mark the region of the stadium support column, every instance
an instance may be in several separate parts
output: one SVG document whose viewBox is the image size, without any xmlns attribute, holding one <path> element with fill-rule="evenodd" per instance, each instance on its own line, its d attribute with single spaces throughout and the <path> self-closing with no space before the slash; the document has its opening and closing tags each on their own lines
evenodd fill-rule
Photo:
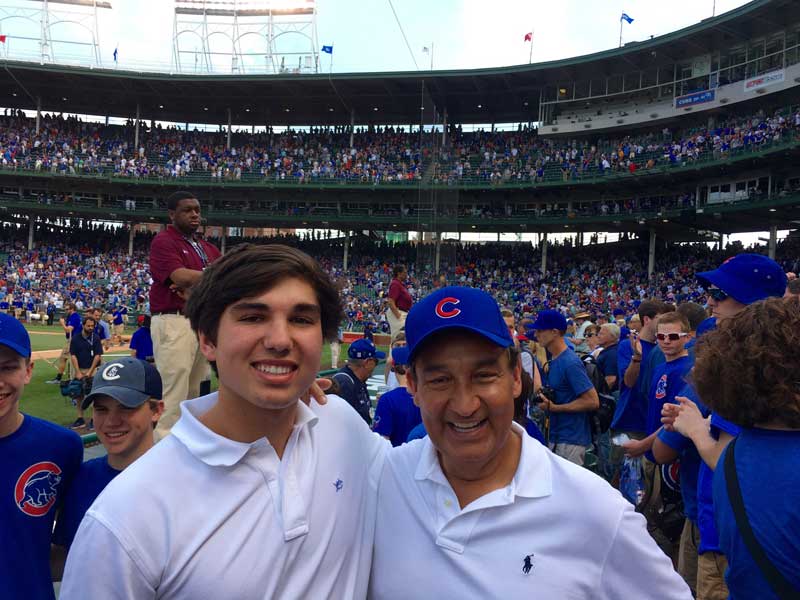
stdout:
<svg viewBox="0 0 800 600">
<path fill-rule="evenodd" d="M 345 238 L 343 256 L 343 271 L 347 271 L 348 267 L 348 257 L 349 253 L 350 237 L 351 233 L 349 229 L 345 231 Z"/>
<path fill-rule="evenodd" d="M 221 230 L 221 234 L 220 250 L 222 254 L 224 254 L 226 250 L 226 248 L 227 226 L 222 225 Z"/>
<path fill-rule="evenodd" d="M 32 251 L 34 247 L 35 218 L 35 215 L 29 215 L 28 238 L 28 251 Z"/>
<path fill-rule="evenodd" d="M 41 120 L 41 98 L 37 96 L 36 100 L 37 104 L 36 109 L 36 122 L 35 120 L 36 128 L 36 132 L 37 136 L 40 132 Z"/>
<path fill-rule="evenodd" d="M 435 250 L 434 273 L 438 275 L 440 268 L 441 246 L 441 232 L 436 232 Z"/>
<path fill-rule="evenodd" d="M 128 246 L 128 256 L 133 256 L 133 251 L 136 223 L 130 223 L 129 235 Z"/>
<path fill-rule="evenodd" d="M 768 254 L 769 258 L 774 260 L 776 255 L 777 235 L 778 226 L 771 226 L 769 231 Z"/>
<path fill-rule="evenodd" d="M 355 110 L 351 107 L 350 124 L 350 130 L 349 147 L 353 149 L 354 137 L 354 130 L 355 114 Z"/>
<path fill-rule="evenodd" d="M 135 144 L 134 153 L 138 158 L 139 144 L 139 130 L 140 110 L 140 106 L 137 101 L 136 107 L 135 130 Z"/>
<path fill-rule="evenodd" d="M 542 275 L 545 275 L 547 271 L 547 250 L 548 246 L 547 233 L 545 232 L 541 234 L 542 236 L 541 247 L 542 255 L 540 272 L 541 270 Z"/>
<path fill-rule="evenodd" d="M 229 107 L 227 110 L 227 130 L 226 149 L 230 151 L 231 145 L 231 137 L 232 119 L 232 115 L 231 110 Z"/>
<path fill-rule="evenodd" d="M 655 229 L 650 229 L 649 242 L 648 267 L 648 278 L 652 277 L 654 272 L 655 263 L 656 243 L 656 234 Z"/>
</svg>

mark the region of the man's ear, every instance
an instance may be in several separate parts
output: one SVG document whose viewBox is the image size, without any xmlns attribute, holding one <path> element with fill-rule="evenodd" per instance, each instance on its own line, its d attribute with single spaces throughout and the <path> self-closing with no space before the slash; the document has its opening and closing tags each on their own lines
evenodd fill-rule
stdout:
<svg viewBox="0 0 800 600">
<path fill-rule="evenodd" d="M 214 342 L 212 342 L 209 336 L 203 332 L 199 332 L 198 335 L 199 346 L 200 350 L 206 359 L 210 362 L 216 362 L 216 346 Z"/>
</svg>

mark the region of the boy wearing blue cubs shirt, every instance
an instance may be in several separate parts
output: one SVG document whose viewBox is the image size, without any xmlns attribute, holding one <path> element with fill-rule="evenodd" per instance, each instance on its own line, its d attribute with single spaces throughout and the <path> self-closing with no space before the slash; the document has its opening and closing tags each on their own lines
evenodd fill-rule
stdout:
<svg viewBox="0 0 800 600">
<path fill-rule="evenodd" d="M 378 403 L 372 429 L 390 441 L 394 447 L 405 443 L 411 431 L 422 422 L 420 410 L 414 403 L 413 398 L 406 388 L 406 373 L 408 364 L 409 352 L 407 346 L 400 346 L 393 349 L 391 354 L 398 383 L 398 387 L 382 395 Z"/>
<path fill-rule="evenodd" d="M 153 431 L 163 410 L 161 377 L 153 364 L 131 357 L 122 357 L 104 365 L 100 372 L 94 379 L 91 392 L 83 401 L 83 410 L 94 404 L 95 427 L 99 440 L 107 451 L 107 455 L 90 460 L 82 464 L 73 484 L 66 496 L 53 536 L 53 563 L 60 566 L 53 579 L 59 579 L 69 547 L 86 512 L 105 487 L 121 472 L 151 448 L 154 444 Z"/>
<path fill-rule="evenodd" d="M 3 549 L 0 565 L 0 598 L 54 598 L 49 561 L 51 536 L 56 512 L 82 461 L 83 449 L 80 438 L 69 430 L 19 412 L 19 404 L 24 388 L 31 381 L 32 371 L 30 339 L 22 324 L 10 315 L 0 313 L 0 515 L 0 545 Z"/>
</svg>

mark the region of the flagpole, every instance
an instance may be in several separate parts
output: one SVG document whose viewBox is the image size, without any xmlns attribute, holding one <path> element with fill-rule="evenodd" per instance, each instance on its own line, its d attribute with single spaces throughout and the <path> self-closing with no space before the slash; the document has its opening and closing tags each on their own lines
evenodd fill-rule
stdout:
<svg viewBox="0 0 800 600">
<path fill-rule="evenodd" d="M 531 34 L 530 46 L 529 55 L 529 65 L 532 64 L 532 57 L 533 37 L 536 29 L 532 29 Z"/>
<path fill-rule="evenodd" d="M 622 41 L 622 36 L 623 20 L 621 16 L 620 19 L 620 23 L 619 42 L 619 46 L 621 49 Z"/>
<path fill-rule="evenodd" d="M 434 46 L 434 42 L 431 42 L 430 53 L 430 70 L 433 71 L 433 60 Z"/>
</svg>

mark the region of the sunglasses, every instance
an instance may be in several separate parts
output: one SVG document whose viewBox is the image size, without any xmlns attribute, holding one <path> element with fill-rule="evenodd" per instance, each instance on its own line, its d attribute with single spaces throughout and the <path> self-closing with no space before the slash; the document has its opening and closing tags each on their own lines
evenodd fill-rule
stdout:
<svg viewBox="0 0 800 600">
<path fill-rule="evenodd" d="M 662 341 L 668 340 L 671 341 L 677 341 L 682 338 L 686 337 L 690 334 L 682 332 L 680 333 L 668 333 L 670 334 L 658 333 L 656 336 L 657 340 Z"/>
<path fill-rule="evenodd" d="M 710 288 L 708 291 L 708 295 L 716 301 L 721 302 L 727 299 L 729 295 L 719 288 Z"/>
</svg>

